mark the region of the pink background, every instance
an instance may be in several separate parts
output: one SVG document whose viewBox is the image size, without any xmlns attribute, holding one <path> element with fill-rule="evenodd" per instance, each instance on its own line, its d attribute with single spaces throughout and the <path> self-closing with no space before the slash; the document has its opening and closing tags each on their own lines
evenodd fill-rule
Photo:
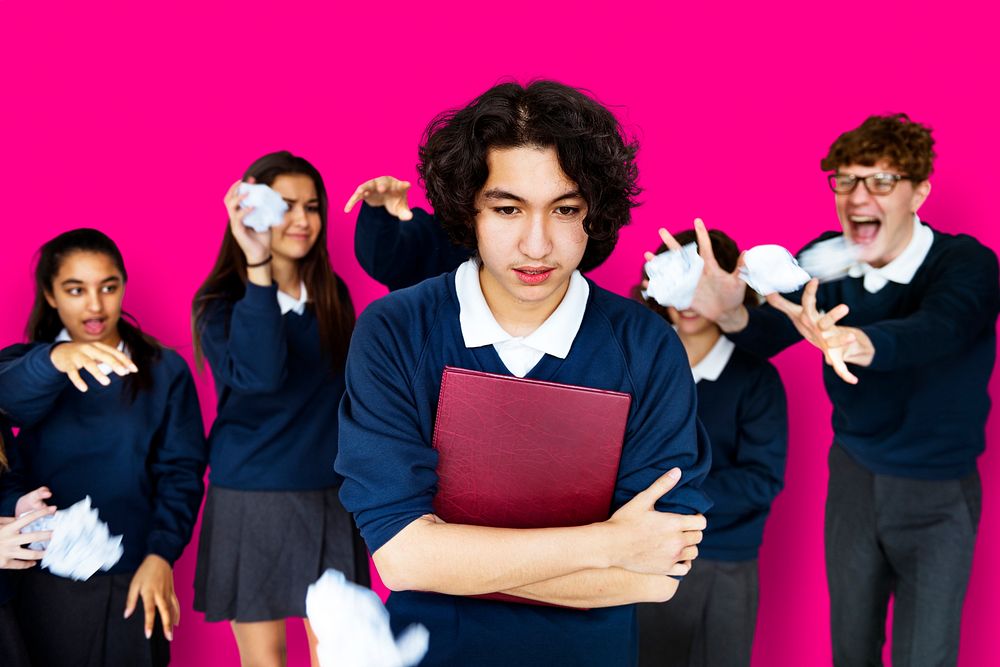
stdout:
<svg viewBox="0 0 1000 667">
<path fill-rule="evenodd" d="M 384 292 L 360 271 L 352 252 L 353 219 L 338 209 L 360 180 L 386 173 L 413 180 L 420 132 L 434 113 L 463 103 L 500 79 L 547 77 L 588 88 L 616 110 L 642 143 L 640 162 L 645 201 L 611 259 L 591 276 L 602 285 L 624 294 L 638 275 L 641 251 L 654 245 L 656 227 L 685 228 L 696 215 L 732 234 L 742 246 L 778 241 L 794 249 L 836 223 L 832 200 L 817 163 L 832 140 L 871 113 L 903 111 L 935 128 L 940 160 L 923 217 L 943 231 L 970 233 L 1000 249 L 1000 235 L 986 193 L 996 188 L 998 60 L 994 30 L 1000 17 L 995 6 L 964 14 L 957 3 L 897 2 L 786 3 L 781 7 L 750 3 L 539 3 L 404 3 L 196 2 L 135 3 L 118 1 L 99 3 L 4 3 L 0 6 L 2 239 L 0 344 L 18 341 L 30 306 L 30 261 L 40 243 L 69 228 L 95 225 L 120 243 L 131 275 L 125 305 L 148 330 L 190 359 L 189 303 L 217 252 L 225 219 L 221 195 L 255 157 L 283 147 L 307 157 L 323 172 L 333 201 L 331 243 L 335 268 L 347 280 L 359 309 Z M 775 504 L 761 555 L 761 603 L 754 665 L 829 663 L 829 640 L 822 537 L 830 406 L 820 383 L 820 356 L 801 345 L 776 359 L 789 393 L 791 436 L 786 488 Z M 961 665 L 991 663 L 1000 584 L 1000 502 L 993 488 L 1000 472 L 996 417 L 988 424 L 991 450 L 981 459 L 985 505 L 963 626 Z M 176 582 L 185 615 L 174 645 L 174 664 L 237 664 L 237 652 L 226 624 L 207 625 L 191 608 L 194 543 L 176 566 Z M 205 377 L 198 379 L 206 420 L 214 416 L 214 396 Z M 291 636 L 290 664 L 304 664 L 303 637 L 297 629 Z"/>
</svg>

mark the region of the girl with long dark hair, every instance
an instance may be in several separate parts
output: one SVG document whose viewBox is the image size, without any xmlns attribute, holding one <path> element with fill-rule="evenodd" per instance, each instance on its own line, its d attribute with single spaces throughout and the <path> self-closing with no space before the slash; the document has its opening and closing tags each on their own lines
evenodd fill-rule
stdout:
<svg viewBox="0 0 1000 667">
<path fill-rule="evenodd" d="M 282 151 L 263 156 L 250 166 L 241 180 L 271 186 L 289 205 L 282 224 L 264 232 L 253 231 L 242 222 L 249 211 L 240 207 L 239 181 L 224 196 L 229 218 L 216 264 L 193 299 L 193 330 L 196 355 L 209 361 L 218 397 L 218 414 L 210 433 L 210 486 L 204 512 L 195 581 L 195 609 L 205 612 L 207 621 L 229 620 L 244 664 L 283 665 L 286 644 L 284 618 L 305 616 L 305 590 L 328 567 L 336 568 L 355 581 L 368 584 L 367 554 L 349 514 L 343 508 L 337 495 L 341 480 L 332 468 L 337 451 L 338 405 L 344 390 L 343 367 L 355 315 L 347 288 L 331 268 L 327 245 L 327 195 L 320 173 L 304 159 Z M 316 640 L 306 622 L 314 665 Z"/>
<path fill-rule="evenodd" d="M 203 426 L 191 372 L 182 358 L 145 333 L 121 310 L 127 275 L 121 254 L 111 238 L 94 229 L 76 229 L 60 235 L 41 247 L 35 273 L 36 298 L 26 329 L 27 343 L 0 350 L 0 408 L 20 430 L 8 454 L 12 471 L 0 505 L 0 515 L 17 515 L 51 506 L 67 507 L 89 495 L 113 535 L 123 535 L 124 556 L 106 573 L 100 572 L 86 581 L 67 580 L 34 567 L 25 573 L 14 605 L 31 661 L 39 665 L 167 665 L 170 641 L 180 616 L 174 589 L 172 566 L 189 541 L 202 496 L 206 453 Z"/>
</svg>

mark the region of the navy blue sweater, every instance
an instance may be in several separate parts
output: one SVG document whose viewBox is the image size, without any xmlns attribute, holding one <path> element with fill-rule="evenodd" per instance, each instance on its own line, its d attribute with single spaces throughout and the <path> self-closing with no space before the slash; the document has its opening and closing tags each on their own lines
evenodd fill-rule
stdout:
<svg viewBox="0 0 1000 667">
<path fill-rule="evenodd" d="M 465 348 L 460 327 L 454 271 L 375 301 L 359 319 L 347 362 L 347 392 L 341 405 L 341 447 L 336 466 L 345 479 L 340 494 L 345 506 L 353 513 L 372 553 L 376 551 L 412 521 L 433 511 L 437 457 L 431 443 L 442 371 L 446 365 L 509 375 L 493 347 Z M 530 378 L 625 392 L 632 396 L 613 507 L 621 506 L 670 468 L 678 465 L 684 474 L 679 485 L 657 504 L 661 510 L 688 514 L 707 510 L 711 503 L 700 488 L 710 464 L 710 450 L 697 418 L 696 394 L 684 351 L 674 332 L 659 317 L 641 305 L 612 294 L 591 284 L 587 310 L 566 360 L 547 355 L 526 375 Z M 395 628 L 419 621 L 430 629 L 430 652 L 423 665 L 634 665 L 636 641 L 633 605 L 583 611 L 515 604 L 420 592 L 401 592 L 390 595 L 388 605 Z"/>
<path fill-rule="evenodd" d="M 412 208 L 413 220 L 402 221 L 388 213 L 384 207 L 372 207 L 362 202 L 355 231 L 355 252 L 357 260 L 368 275 L 391 290 L 395 290 L 414 285 L 426 279 L 455 269 L 470 257 L 472 250 L 453 244 L 436 217 L 420 208 Z"/>
<path fill-rule="evenodd" d="M 836 441 L 860 464 L 877 474 L 929 480 L 957 479 L 972 473 L 985 446 L 985 424 L 990 405 L 987 387 L 995 359 L 995 325 L 1000 306 L 997 255 L 970 236 L 935 233 L 929 253 L 908 286 L 890 282 L 874 295 L 864 290 L 862 278 L 847 278 L 819 286 L 816 305 L 826 311 L 843 302 L 851 311 L 839 324 L 861 328 L 872 341 L 876 352 L 870 367 L 851 367 L 859 382 L 856 386 L 845 383 L 825 364 L 824 381 L 833 406 L 833 428 Z M 771 356 L 801 339 L 791 322 L 774 308 L 751 309 L 748 327 L 730 338 L 739 346 L 763 356 Z M 814 243 L 837 235 L 832 233 L 821 236 Z"/>
<path fill-rule="evenodd" d="M 0 407 L 21 430 L 8 452 L 12 467 L 0 506 L 0 515 L 12 515 L 17 497 L 40 486 L 48 486 L 54 495 L 48 503 L 65 508 L 89 495 L 113 535 L 123 534 L 124 555 L 109 574 L 133 572 L 148 554 L 157 554 L 173 564 L 189 541 L 202 498 L 206 453 L 202 419 L 191 373 L 184 360 L 172 350 L 163 349 L 159 358 L 152 362 L 153 387 L 142 391 L 132 403 L 124 381 L 112 373 L 110 386 L 102 386 L 87 373 L 82 373 L 89 390 L 81 394 L 50 361 L 51 343 L 10 346 L 0 353 Z"/>
<path fill-rule="evenodd" d="M 210 482 L 221 487 L 242 490 L 317 490 L 336 486 L 341 482 L 332 465 L 337 453 L 338 406 L 344 390 L 343 374 L 334 372 L 321 349 L 317 318 L 310 304 L 301 316 L 292 312 L 282 315 L 277 300 L 277 286 L 265 287 L 249 284 L 242 299 L 235 302 L 215 299 L 198 322 L 204 353 L 211 369 L 218 398 L 218 414 L 209 434 L 210 460 Z"/>
<path fill-rule="evenodd" d="M 771 364 L 737 348 L 716 381 L 703 379 L 697 383 L 698 415 L 709 435 L 712 449 L 712 467 L 702 487 L 713 501 L 713 507 L 706 514 L 708 525 L 699 548 L 699 557 L 729 561 L 756 559 L 771 504 L 783 486 L 787 447 L 787 409 L 784 389 L 777 371 Z"/>
<path fill-rule="evenodd" d="M 0 570 L 0 606 L 4 605 L 13 598 L 14 590 L 13 573 L 4 570 Z M 0 413 L 0 438 L 2 438 L 3 446 L 7 449 L 11 448 L 14 438 L 6 419 Z M 6 481 L 5 471 L 0 468 L 0 498 L 2 496 Z M 6 516 L 1 511 L 0 516 Z"/>
</svg>

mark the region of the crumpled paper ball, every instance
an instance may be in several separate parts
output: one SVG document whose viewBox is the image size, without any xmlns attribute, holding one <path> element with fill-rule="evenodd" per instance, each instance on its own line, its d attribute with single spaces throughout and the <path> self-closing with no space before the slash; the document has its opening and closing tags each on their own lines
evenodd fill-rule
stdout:
<svg viewBox="0 0 1000 667">
<path fill-rule="evenodd" d="M 817 243 L 801 252 L 798 259 L 800 265 L 812 276 L 823 282 L 835 280 L 845 277 L 850 269 L 857 261 L 857 248 L 841 235 Z"/>
<path fill-rule="evenodd" d="M 690 307 L 698 283 L 704 269 L 704 260 L 699 256 L 696 243 L 690 243 L 677 250 L 670 250 L 659 254 L 645 263 L 644 267 L 648 280 L 648 288 L 642 292 L 643 298 L 652 298 L 663 307 L 673 307 L 679 310 L 684 310 Z"/>
<path fill-rule="evenodd" d="M 329 568 L 307 591 L 306 608 L 309 623 L 318 640 L 317 653 L 322 667 L 338 667 L 344 665 L 355 667 L 410 667 L 418 664 L 426 654 L 429 643 L 429 631 L 422 625 L 411 625 L 402 632 L 398 639 L 394 639 L 390 626 L 388 612 L 377 595 L 371 590 L 347 581 L 343 573 Z"/>
<path fill-rule="evenodd" d="M 263 184 L 257 184 L 241 183 L 238 189 L 240 195 L 247 194 L 240 204 L 241 208 L 248 208 L 252 206 L 253 210 L 243 218 L 244 225 L 253 229 L 258 232 L 264 232 L 273 227 L 282 224 L 288 205 L 280 195 L 268 186 Z"/>
<path fill-rule="evenodd" d="M 756 246 L 745 252 L 743 256 L 743 265 L 739 270 L 739 277 L 758 293 L 765 296 L 772 293 L 787 293 L 796 291 L 811 279 L 810 274 L 801 267 L 792 254 L 780 245 L 767 244 Z"/>
<path fill-rule="evenodd" d="M 66 509 L 58 510 L 55 514 L 38 519 L 22 529 L 22 533 L 38 531 L 52 531 L 52 538 L 47 542 L 33 542 L 28 547 L 35 550 L 46 550 L 40 565 L 56 575 L 82 581 L 87 580 L 99 570 L 108 571 L 118 562 L 124 553 L 121 535 L 112 536 L 106 523 L 100 520 L 97 510 L 91 508 L 91 498 L 88 496 Z"/>
</svg>

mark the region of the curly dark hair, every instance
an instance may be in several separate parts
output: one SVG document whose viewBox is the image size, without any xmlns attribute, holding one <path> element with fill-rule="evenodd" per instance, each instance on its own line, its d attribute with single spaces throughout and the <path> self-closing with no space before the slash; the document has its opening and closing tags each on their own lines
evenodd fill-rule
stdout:
<svg viewBox="0 0 1000 667">
<path fill-rule="evenodd" d="M 465 107 L 440 114 L 427 127 L 419 153 L 418 170 L 429 200 L 446 231 L 454 242 L 476 250 L 476 198 L 488 179 L 487 154 L 491 148 L 539 147 L 555 149 L 562 169 L 578 188 L 589 208 L 583 227 L 590 239 L 578 269 L 585 272 L 601 264 L 610 254 L 617 243 L 619 229 L 630 222 L 631 214 L 641 190 L 637 184 L 638 171 L 635 160 L 639 143 L 625 135 L 623 128 L 610 111 L 584 92 L 557 82 L 541 80 L 532 82 L 526 87 L 514 82 L 494 86 Z"/>
<path fill-rule="evenodd" d="M 840 167 L 855 164 L 865 166 L 873 166 L 883 160 L 910 177 L 916 182 L 926 180 L 933 171 L 933 163 L 936 156 L 930 127 L 911 121 L 905 112 L 883 116 L 874 115 L 869 117 L 858 127 L 840 135 L 831 146 L 827 155 L 821 161 L 821 168 L 825 171 L 833 171 Z"/>
</svg>

